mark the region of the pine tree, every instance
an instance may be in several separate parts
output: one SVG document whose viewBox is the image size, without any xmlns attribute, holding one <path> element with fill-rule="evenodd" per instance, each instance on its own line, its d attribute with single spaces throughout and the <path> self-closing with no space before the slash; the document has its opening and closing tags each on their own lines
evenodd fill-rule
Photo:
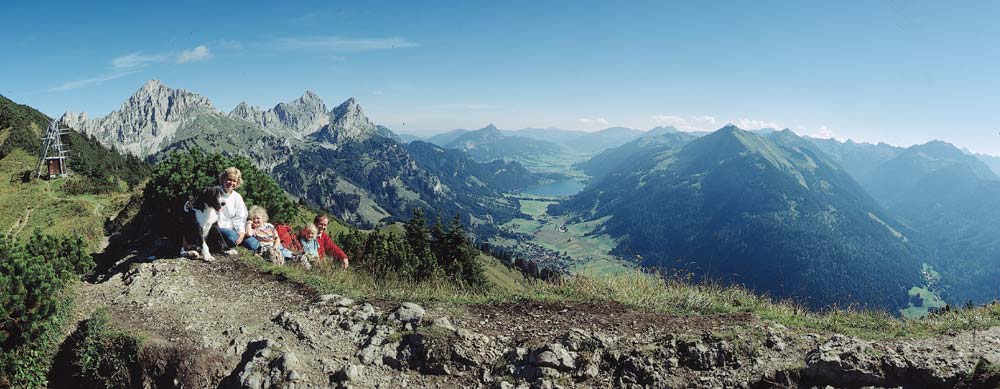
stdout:
<svg viewBox="0 0 1000 389">
<path fill-rule="evenodd" d="M 437 262 L 431 248 L 430 240 L 431 232 L 426 223 L 423 211 L 419 208 L 415 208 L 411 218 L 405 225 L 406 232 L 405 237 L 411 256 L 408 260 L 407 267 L 412 274 L 413 278 L 419 280 L 427 279 L 433 277 L 437 270 Z"/>
</svg>

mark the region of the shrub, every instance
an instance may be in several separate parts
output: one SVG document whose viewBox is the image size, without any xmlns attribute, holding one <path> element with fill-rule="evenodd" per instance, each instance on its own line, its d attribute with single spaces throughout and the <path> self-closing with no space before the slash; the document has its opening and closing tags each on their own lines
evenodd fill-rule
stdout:
<svg viewBox="0 0 1000 389">
<path fill-rule="evenodd" d="M 445 279 L 463 286 L 479 287 L 486 284 L 485 272 L 482 265 L 478 260 L 479 252 L 469 239 L 458 217 L 446 228 L 439 222 L 432 228 L 428 227 L 422 211 L 414 209 L 413 216 L 405 226 L 405 234 L 400 235 L 382 232 L 377 230 L 366 235 L 357 230 L 341 233 L 337 238 L 345 252 L 352 260 L 353 266 L 371 275 L 377 279 L 402 279 L 416 281 L 423 281 L 435 279 Z"/>
<path fill-rule="evenodd" d="M 74 336 L 75 340 L 72 351 L 74 366 L 72 366 L 74 380 L 81 387 L 106 388 L 123 388 L 141 386 L 142 371 L 139 362 L 140 338 L 112 329 L 108 315 L 102 311 L 98 311 L 89 319 L 81 323 Z"/>
<path fill-rule="evenodd" d="M 62 290 L 68 282 L 90 271 L 94 266 L 92 258 L 85 252 L 85 245 L 80 238 L 55 237 L 41 235 L 38 231 L 25 243 L 6 237 L 0 238 L 0 319 L 0 367 L 0 386 L 41 386 L 49 359 L 44 357 L 53 351 L 53 337 L 59 333 L 62 325 L 61 317 L 68 305 Z"/>
<path fill-rule="evenodd" d="M 259 205 L 266 208 L 272 221 L 285 223 L 295 218 L 297 211 L 295 204 L 278 184 L 262 170 L 256 168 L 250 160 L 241 156 L 228 157 L 217 153 L 208 153 L 198 148 L 189 151 L 171 153 L 167 158 L 156 165 L 145 191 L 146 201 L 154 205 L 154 208 L 175 210 L 194 193 L 204 187 L 218 184 L 217 177 L 227 167 L 234 166 L 241 170 L 244 183 L 237 191 L 242 195 L 247 206 Z"/>
<path fill-rule="evenodd" d="M 105 194 L 120 191 L 124 188 L 119 186 L 117 179 L 112 177 L 96 178 L 83 177 L 77 175 L 70 178 L 62 185 L 61 190 L 67 194 L 71 195 L 94 194 Z"/>
</svg>

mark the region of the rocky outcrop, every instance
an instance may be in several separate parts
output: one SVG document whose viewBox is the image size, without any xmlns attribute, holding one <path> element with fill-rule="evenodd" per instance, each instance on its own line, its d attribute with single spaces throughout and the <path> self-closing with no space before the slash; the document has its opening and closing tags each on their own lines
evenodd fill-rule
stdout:
<svg viewBox="0 0 1000 389">
<path fill-rule="evenodd" d="M 192 369 L 204 377 L 212 371 L 220 388 L 378 387 L 484 387 L 517 388 L 592 387 L 650 388 L 670 387 L 727 388 L 814 387 L 996 387 L 1000 360 L 1000 328 L 918 339 L 866 340 L 835 334 L 821 334 L 785 327 L 746 315 L 735 317 L 677 318 L 665 313 L 644 316 L 651 326 L 647 330 L 611 331 L 597 323 L 627 320 L 640 327 L 633 316 L 595 311 L 584 314 L 579 327 L 568 327 L 550 315 L 537 315 L 538 326 L 523 326 L 499 307 L 486 320 L 470 319 L 462 306 L 424 306 L 412 303 L 367 302 L 335 294 L 314 295 L 258 272 L 247 264 L 224 259 L 211 264 L 180 259 L 170 259 L 135 265 L 130 270 L 103 283 L 83 286 L 80 301 L 108 309 L 117 321 L 152 337 L 156 344 L 180 344 L 186 355 L 211 355 L 221 368 Z M 174 372 L 177 382 L 192 381 Z M 140 363 L 154 365 L 158 362 L 146 358 Z"/>
<path fill-rule="evenodd" d="M 366 117 L 361 107 L 353 97 L 346 101 L 331 111 L 332 120 L 330 124 L 324 127 L 310 137 L 313 139 L 319 141 L 332 148 L 336 148 L 342 143 L 351 141 L 354 142 L 361 142 L 374 136 L 378 136 L 381 130 Z"/>
<path fill-rule="evenodd" d="M 283 129 L 283 125 L 275 113 L 271 110 L 263 111 L 258 107 L 249 105 L 245 102 L 240 102 L 228 115 L 229 117 L 258 125 L 263 129 L 274 134 L 279 130 Z"/>
<path fill-rule="evenodd" d="M 142 157 L 156 153 L 165 146 L 183 124 L 199 114 L 218 113 L 209 100 L 203 96 L 181 89 L 172 89 L 154 79 L 149 81 L 134 94 L 117 110 L 101 118 L 89 119 L 86 113 L 77 114 L 67 111 L 59 120 L 60 125 L 74 129 L 82 133 L 93 135 L 104 145 Z"/>
<path fill-rule="evenodd" d="M 265 111 L 242 102 L 228 114 L 231 117 L 255 124 L 265 130 L 277 135 L 292 135 L 301 138 L 320 130 L 330 122 L 330 114 L 327 110 L 324 102 L 313 91 L 306 91 L 301 97 L 291 102 L 278 104 L 272 109 Z"/>
</svg>

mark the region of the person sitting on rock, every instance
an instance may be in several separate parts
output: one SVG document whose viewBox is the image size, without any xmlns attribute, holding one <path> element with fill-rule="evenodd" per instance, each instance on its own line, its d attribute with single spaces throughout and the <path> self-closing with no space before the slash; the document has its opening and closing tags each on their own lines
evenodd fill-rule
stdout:
<svg viewBox="0 0 1000 389">
<path fill-rule="evenodd" d="M 236 254 L 234 247 L 241 245 L 255 252 L 259 247 L 259 242 L 255 237 L 246 238 L 246 226 L 248 211 L 241 195 L 234 190 L 243 184 L 241 171 L 235 167 L 227 167 L 219 176 L 219 181 L 224 191 L 223 199 L 225 204 L 220 213 L 218 224 L 221 232 L 230 248 L 226 253 L 232 255 Z"/>
<path fill-rule="evenodd" d="M 318 240 L 319 244 L 319 255 L 322 261 L 326 257 L 339 261 L 342 269 L 347 269 L 349 266 L 349 258 L 345 253 L 330 237 L 326 231 L 326 229 L 329 224 L 329 216 L 325 214 L 319 214 L 314 219 L 314 224 L 319 232 Z"/>
<path fill-rule="evenodd" d="M 293 254 L 291 251 L 284 247 L 279 239 L 278 233 L 276 229 L 272 224 L 268 223 L 268 215 L 266 209 L 260 206 L 255 205 L 249 209 L 248 216 L 248 222 L 246 226 L 246 237 L 245 241 L 255 238 L 259 245 L 258 253 L 271 248 L 277 249 L 281 254 L 283 258 L 291 258 Z"/>
</svg>

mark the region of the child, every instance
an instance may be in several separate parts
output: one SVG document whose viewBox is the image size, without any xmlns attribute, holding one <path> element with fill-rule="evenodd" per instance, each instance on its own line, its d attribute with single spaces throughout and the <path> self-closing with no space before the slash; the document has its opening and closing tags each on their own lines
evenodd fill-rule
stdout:
<svg viewBox="0 0 1000 389">
<path fill-rule="evenodd" d="M 318 234 L 318 230 L 315 225 L 309 224 L 301 229 L 299 239 L 303 252 L 303 253 L 300 259 L 302 263 L 307 269 L 311 268 L 311 263 L 319 259 L 319 243 L 317 239 Z"/>
<path fill-rule="evenodd" d="M 259 252 L 264 252 L 272 248 L 277 249 L 280 253 L 282 258 L 292 258 L 292 253 L 282 245 L 278 238 L 278 234 L 274 226 L 268 222 L 268 215 L 265 208 L 258 206 L 253 206 L 249 211 L 249 222 L 246 226 L 246 235 L 247 239 L 253 238 L 258 242 L 260 247 Z M 278 258 L 271 258 L 272 262 Z"/>
</svg>

